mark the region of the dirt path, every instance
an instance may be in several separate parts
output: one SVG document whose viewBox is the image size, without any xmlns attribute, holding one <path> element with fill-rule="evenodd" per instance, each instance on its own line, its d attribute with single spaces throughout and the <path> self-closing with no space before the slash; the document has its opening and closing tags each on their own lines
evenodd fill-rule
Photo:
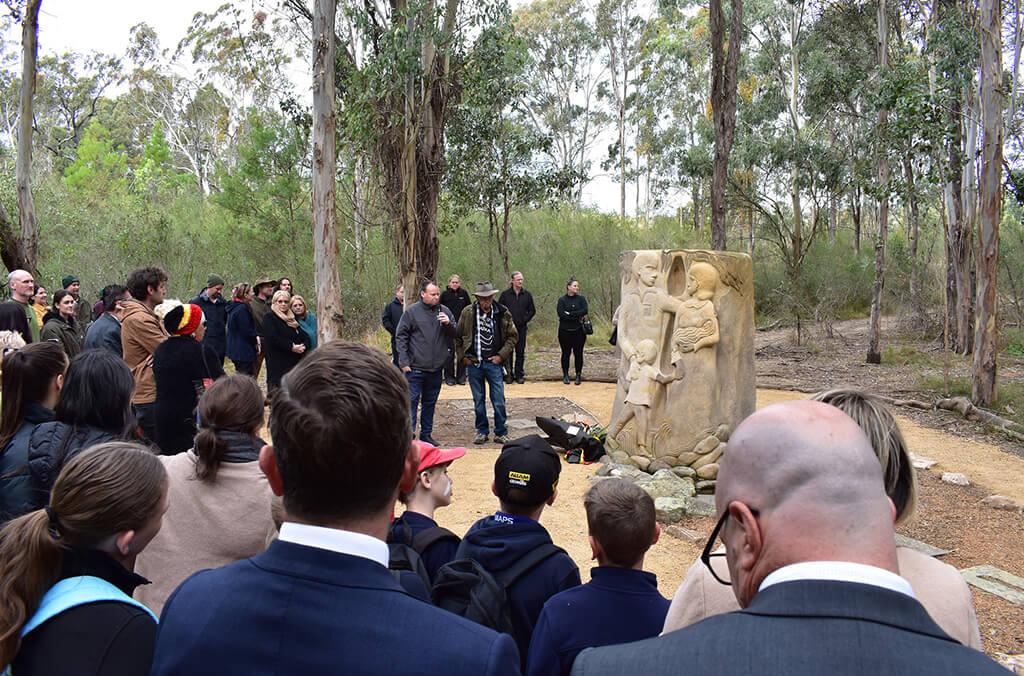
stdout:
<svg viewBox="0 0 1024 676">
<path fill-rule="evenodd" d="M 1000 512 L 979 505 L 981 497 L 998 492 L 1024 504 L 1024 459 L 992 445 L 933 430 L 903 415 L 896 416 L 912 452 L 940 462 L 929 472 L 918 471 L 923 493 L 916 518 L 904 533 L 953 552 L 943 560 L 959 568 L 988 563 L 1024 577 L 1024 517 L 1016 513 Z M 439 523 L 461 534 L 476 520 L 494 511 L 498 505 L 490 490 L 493 463 L 499 451 L 493 444 L 483 447 L 472 447 L 466 457 L 454 463 L 450 471 L 455 483 L 455 499 L 452 506 L 437 513 Z M 556 543 L 565 548 L 580 566 L 584 580 L 589 579 L 590 557 L 582 499 L 596 466 L 563 465 L 557 501 L 543 513 L 542 520 Z M 664 535 L 648 554 L 645 567 L 658 575 L 660 592 L 671 598 L 688 567 L 698 556 L 714 519 L 688 519 L 680 525 L 700 535 L 697 542 Z M 1024 609 L 975 589 L 976 604 L 987 652 L 1024 653 Z M 585 382 L 579 387 L 555 381 L 506 386 L 506 397 L 566 397 L 605 424 L 610 416 L 614 384 Z M 797 392 L 765 389 L 758 392 L 758 407 L 807 396 Z M 964 472 L 974 485 L 966 490 L 937 481 L 940 471 Z M 468 387 L 444 387 L 441 399 L 470 399 Z"/>
</svg>

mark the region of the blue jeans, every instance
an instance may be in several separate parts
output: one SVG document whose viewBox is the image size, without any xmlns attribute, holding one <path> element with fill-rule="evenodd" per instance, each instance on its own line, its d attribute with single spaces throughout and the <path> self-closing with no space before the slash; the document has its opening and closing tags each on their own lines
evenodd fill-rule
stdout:
<svg viewBox="0 0 1024 676">
<path fill-rule="evenodd" d="M 422 401 L 422 408 L 420 418 L 420 429 L 419 438 L 430 437 L 432 432 L 435 408 L 442 385 L 442 371 L 428 372 L 414 369 L 405 374 L 408 383 L 411 408 L 411 423 L 414 434 L 416 429 L 417 411 Z"/>
<path fill-rule="evenodd" d="M 501 364 L 494 364 L 488 361 L 467 366 L 467 374 L 470 388 L 474 402 L 476 433 L 485 435 L 489 433 L 485 394 L 485 382 L 487 383 L 494 412 L 494 432 L 496 436 L 503 436 L 507 434 L 507 429 L 506 425 L 507 417 L 504 392 L 503 370 Z"/>
</svg>

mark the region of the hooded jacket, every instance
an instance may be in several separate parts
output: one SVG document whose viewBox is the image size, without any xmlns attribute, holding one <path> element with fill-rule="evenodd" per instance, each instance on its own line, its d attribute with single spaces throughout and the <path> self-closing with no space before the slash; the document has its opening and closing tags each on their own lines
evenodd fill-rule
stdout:
<svg viewBox="0 0 1024 676">
<path fill-rule="evenodd" d="M 206 323 L 206 330 L 202 343 L 222 360 L 226 354 L 227 344 L 227 315 L 229 303 L 221 296 L 215 299 L 209 298 L 207 289 L 203 289 L 199 294 L 192 299 L 190 303 L 197 305 L 202 309 Z"/>
<path fill-rule="evenodd" d="M 66 321 L 56 310 L 52 309 L 44 315 L 44 325 L 40 335 L 40 340 L 55 342 L 61 345 L 69 361 L 82 351 L 82 345 L 81 338 L 78 332 L 74 317 Z"/>
<path fill-rule="evenodd" d="M 36 402 L 31 402 L 26 407 L 24 421 L 0 455 L 0 525 L 12 519 L 30 512 L 34 506 L 46 500 L 46 492 L 40 490 L 39 486 L 32 481 L 28 466 L 29 442 L 33 431 L 38 425 L 54 420 L 54 414 L 52 410 Z"/>
<path fill-rule="evenodd" d="M 510 524 L 506 518 L 497 518 L 492 515 L 477 521 L 466 534 L 457 552 L 456 559 L 472 559 L 493 574 L 506 570 L 523 556 L 540 546 L 552 542 L 549 534 L 539 522 L 521 517 L 515 517 L 515 522 Z M 514 639 L 519 649 L 522 666 L 526 665 L 528 648 L 534 627 L 545 603 L 553 594 L 581 585 L 578 567 L 567 554 L 559 553 L 544 560 L 524 575 L 508 590 Z"/>
<path fill-rule="evenodd" d="M 227 329 L 226 356 L 233 361 L 241 363 L 255 362 L 257 355 L 257 332 L 251 308 L 247 303 L 233 301 L 227 305 Z"/>
<path fill-rule="evenodd" d="M 511 359 L 513 351 L 518 340 L 518 332 L 510 312 L 501 304 L 492 302 L 492 311 L 495 315 L 495 330 L 494 343 L 497 347 L 497 353 L 503 364 Z M 458 323 L 458 336 L 456 340 L 456 350 L 457 360 L 461 361 L 466 355 L 478 362 L 476 350 L 477 316 L 479 309 L 479 303 L 474 303 L 463 310 Z"/>
<path fill-rule="evenodd" d="M 168 337 L 163 325 L 154 312 L 140 301 L 133 299 L 125 303 L 122 318 L 121 337 L 122 341 L 123 357 L 131 370 L 135 381 L 135 390 L 131 400 L 131 404 L 152 404 L 156 398 L 156 390 L 155 379 L 150 360 L 159 344 Z"/>
<path fill-rule="evenodd" d="M 28 448 L 28 458 L 29 470 L 33 479 L 45 492 L 42 496 L 42 500 L 32 505 L 32 509 L 38 509 L 44 504 L 48 493 L 52 488 L 60 471 L 67 462 L 82 451 L 98 444 L 119 439 L 119 435 L 102 429 L 86 426 L 76 427 L 60 421 L 53 421 L 38 425 L 31 433 Z"/>
</svg>

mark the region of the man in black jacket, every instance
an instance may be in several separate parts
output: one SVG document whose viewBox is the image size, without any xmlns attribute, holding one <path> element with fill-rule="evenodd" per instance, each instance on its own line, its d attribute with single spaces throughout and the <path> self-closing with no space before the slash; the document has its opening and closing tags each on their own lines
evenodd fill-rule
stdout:
<svg viewBox="0 0 1024 676">
<path fill-rule="evenodd" d="M 189 302 L 197 305 L 202 309 L 206 324 L 206 330 L 203 340 L 204 346 L 215 355 L 222 367 L 226 353 L 227 343 L 227 303 L 222 294 L 226 282 L 220 275 L 212 274 L 208 278 L 206 287 Z"/>
<path fill-rule="evenodd" d="M 395 296 L 384 308 L 381 318 L 381 322 L 383 327 L 390 335 L 391 352 L 393 364 L 397 367 L 399 366 L 399 361 L 395 337 L 398 325 L 401 319 L 404 309 L 404 287 L 400 282 L 395 291 Z"/>
<path fill-rule="evenodd" d="M 509 288 L 504 291 L 499 298 L 499 303 L 508 309 L 511 315 L 518 334 L 518 340 L 515 347 L 513 363 L 509 369 L 509 377 L 519 384 L 523 384 L 525 380 L 525 372 L 524 368 L 527 326 L 536 313 L 533 297 L 531 293 L 523 288 L 523 276 L 521 272 L 515 270 L 511 275 Z"/>
<path fill-rule="evenodd" d="M 441 304 L 451 310 L 453 315 L 457 320 L 461 315 L 463 310 L 472 302 L 467 291 L 461 287 L 461 279 L 459 275 L 453 273 L 448 282 L 448 286 L 441 295 Z M 444 366 L 445 385 L 464 385 L 466 381 L 466 366 L 455 358 L 454 344 L 450 344 L 451 356 Z"/>
<path fill-rule="evenodd" d="M 450 347 L 456 334 L 456 319 L 449 309 L 440 303 L 440 289 L 432 282 L 427 280 L 420 284 L 420 301 L 410 306 L 401 317 L 396 333 L 396 345 L 399 357 L 399 365 L 408 380 L 411 422 L 414 430 L 421 399 L 422 404 L 419 439 L 437 447 L 443 446 L 431 437 L 435 406 L 442 386 L 442 368 L 451 357 Z"/>
</svg>

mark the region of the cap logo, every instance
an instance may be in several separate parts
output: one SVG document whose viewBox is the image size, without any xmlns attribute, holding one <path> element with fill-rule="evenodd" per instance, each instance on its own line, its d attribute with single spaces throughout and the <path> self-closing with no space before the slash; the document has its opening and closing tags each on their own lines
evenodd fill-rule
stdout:
<svg viewBox="0 0 1024 676">
<path fill-rule="evenodd" d="M 521 486 L 527 486 L 530 480 L 531 474 L 512 471 L 510 471 L 508 475 L 509 479 L 509 483 Z"/>
</svg>

